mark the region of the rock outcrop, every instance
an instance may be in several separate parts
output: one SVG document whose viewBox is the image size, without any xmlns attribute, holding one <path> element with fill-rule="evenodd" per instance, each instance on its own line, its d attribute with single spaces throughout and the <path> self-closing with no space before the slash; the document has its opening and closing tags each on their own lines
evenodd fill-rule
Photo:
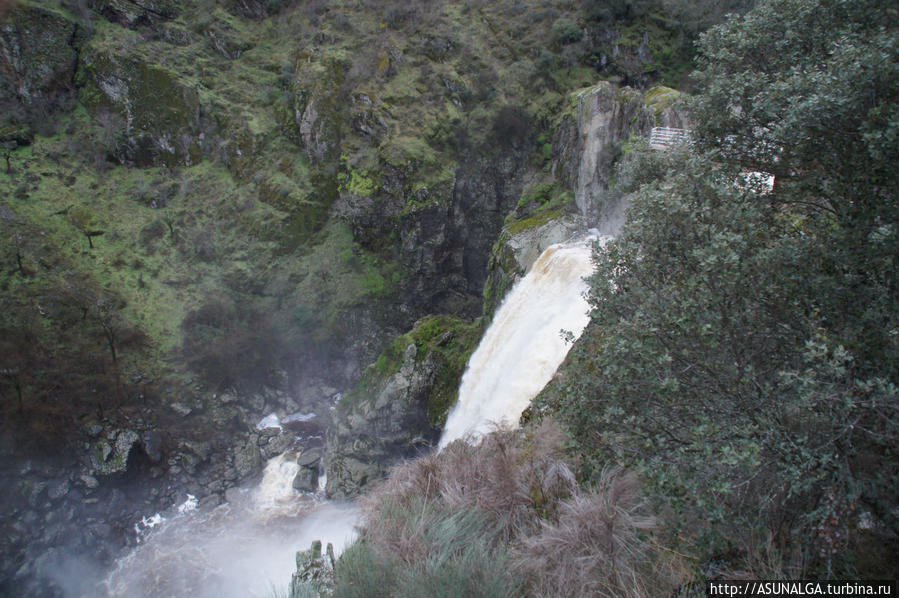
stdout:
<svg viewBox="0 0 899 598">
<path fill-rule="evenodd" d="M 90 45 L 84 51 L 82 62 L 87 82 L 81 93 L 82 100 L 104 126 L 108 153 L 123 163 L 132 163 L 145 166 L 151 164 L 188 165 L 199 160 L 202 155 L 201 113 L 198 89 L 180 80 L 177 74 L 160 65 L 147 62 L 138 58 Z"/>
<path fill-rule="evenodd" d="M 0 108 L 7 110 L 18 104 L 28 108 L 55 104 L 73 93 L 75 88 L 74 80 L 78 59 L 78 24 L 72 17 L 61 11 L 28 2 L 24 3 L 13 3 L 9 13 L 0 24 Z"/>
<path fill-rule="evenodd" d="M 367 371 L 361 383 L 341 400 L 334 415 L 334 423 L 328 435 L 325 463 L 327 474 L 326 492 L 330 497 L 343 498 L 355 496 L 368 484 L 381 478 L 393 464 L 428 450 L 435 444 L 449 408 L 455 402 L 461 375 L 480 334 L 480 323 L 468 324 L 452 317 L 431 317 L 419 322 L 413 330 L 397 339 Z"/>
<path fill-rule="evenodd" d="M 343 498 L 355 496 L 367 484 L 382 477 L 389 467 L 401 460 L 416 455 L 431 446 L 438 437 L 437 429 L 427 423 L 427 400 L 437 375 L 437 364 L 429 357 L 418 360 L 418 348 L 411 342 L 405 350 L 401 367 L 394 375 L 385 377 L 380 385 L 371 389 L 372 394 L 355 401 L 349 395 L 337 415 L 334 427 L 328 438 L 327 463 L 328 474 L 326 492 L 330 497 Z"/>
<path fill-rule="evenodd" d="M 152 25 L 172 19 L 178 14 L 178 3 L 174 0 L 91 0 L 90 4 L 94 10 L 98 11 L 111 21 L 131 27 L 135 27 L 143 25 Z"/>
<path fill-rule="evenodd" d="M 518 208 L 507 218 L 506 225 L 492 249 L 484 292 L 484 313 L 489 318 L 506 293 L 549 245 L 567 240 L 593 227 L 603 234 L 614 234 L 623 222 L 628 200 L 615 187 L 613 173 L 628 144 L 648 139 L 653 126 L 688 128 L 688 121 L 677 90 L 658 86 L 643 94 L 630 88 L 620 88 L 605 81 L 572 93 L 569 98 L 570 111 L 561 117 L 553 141 L 552 170 L 554 181 L 533 185 L 530 191 L 526 190 Z M 571 202 L 548 197 L 553 195 L 560 196 L 558 189 L 570 190 Z M 527 201 L 529 193 L 539 199 Z"/>
<path fill-rule="evenodd" d="M 332 544 L 328 542 L 325 554 L 323 556 L 321 541 L 317 540 L 312 542 L 310 549 L 296 552 L 296 559 L 297 571 L 293 573 L 289 591 L 289 598 L 308 598 L 312 596 L 328 596 L 332 594 L 336 561 Z"/>
<path fill-rule="evenodd" d="M 570 98 L 572 107 L 557 129 L 553 142 L 554 151 L 553 174 L 562 185 L 574 191 L 576 206 L 592 226 L 596 226 L 602 233 L 613 233 L 623 220 L 623 207 L 615 199 L 605 196 L 611 185 L 613 168 L 622 153 L 623 147 L 629 140 L 648 137 L 652 126 L 684 127 L 687 119 L 676 101 L 678 93 L 664 88 L 649 91 L 645 96 L 638 91 L 627 87 L 619 88 L 608 82 L 601 82 L 596 85 L 573 93 Z"/>
</svg>

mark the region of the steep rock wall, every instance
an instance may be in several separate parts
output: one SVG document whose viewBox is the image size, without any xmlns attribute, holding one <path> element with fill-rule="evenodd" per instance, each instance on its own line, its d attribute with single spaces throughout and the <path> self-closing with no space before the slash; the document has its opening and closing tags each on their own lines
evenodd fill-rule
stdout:
<svg viewBox="0 0 899 598">
<path fill-rule="evenodd" d="M 623 216 L 618 206 L 605 195 L 613 185 L 612 174 L 614 165 L 621 155 L 624 144 L 633 138 L 648 138 L 652 126 L 685 127 L 686 116 L 676 101 L 677 92 L 661 93 L 649 91 L 646 96 L 629 87 L 619 88 L 608 82 L 601 82 L 596 85 L 573 93 L 569 98 L 570 107 L 556 131 L 553 142 L 556 153 L 553 163 L 553 173 L 559 182 L 574 191 L 577 208 L 593 226 L 597 226 L 604 233 L 611 233 Z M 647 104 L 647 98 L 655 101 Z"/>
<path fill-rule="evenodd" d="M 78 23 L 67 14 L 41 5 L 26 2 L 14 4 L 0 25 L 0 107 L 9 110 L 17 106 L 23 106 L 27 108 L 51 107 L 72 94 L 75 87 L 74 80 L 78 56 Z"/>
</svg>

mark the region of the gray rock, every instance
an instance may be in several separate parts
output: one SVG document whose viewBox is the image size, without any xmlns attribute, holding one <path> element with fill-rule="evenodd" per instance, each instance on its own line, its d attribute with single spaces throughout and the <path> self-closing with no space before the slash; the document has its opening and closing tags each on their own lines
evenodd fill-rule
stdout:
<svg viewBox="0 0 899 598">
<path fill-rule="evenodd" d="M 185 417 L 189 415 L 193 412 L 192 408 L 179 402 L 173 402 L 170 406 L 172 410 L 180 416 Z"/>
<path fill-rule="evenodd" d="M 614 233 L 623 221 L 624 206 L 613 198 L 611 202 L 605 193 L 609 190 L 614 165 L 621 156 L 621 145 L 633 135 L 647 137 L 652 127 L 656 125 L 684 127 L 686 118 L 675 108 L 652 108 L 646 105 L 643 94 L 628 87 L 621 88 L 602 80 L 597 85 L 576 92 L 577 111 L 573 117 L 566 117 L 557 130 L 553 142 L 554 153 L 553 174 L 567 187 L 574 190 L 576 203 L 580 211 L 592 225 L 598 224 L 599 231 L 606 234 Z"/>
<path fill-rule="evenodd" d="M 302 492 L 314 492 L 317 490 L 318 482 L 318 475 L 317 470 L 301 467 L 295 477 L 292 484 L 293 488 Z"/>
<path fill-rule="evenodd" d="M 72 17 L 51 7 L 42 7 L 40 3 L 15 3 L 6 5 L 3 23 L 0 29 L 0 63 L 5 65 L 0 71 L 0 97 L 17 99 L 26 106 L 39 105 L 43 101 L 53 99 L 57 94 L 71 92 L 78 56 L 74 44 L 78 25 Z"/>
<path fill-rule="evenodd" d="M 297 460 L 298 465 L 307 468 L 317 468 L 317 467 L 321 460 L 321 453 L 317 451 L 311 450 L 303 453 Z"/>
<path fill-rule="evenodd" d="M 84 474 L 79 478 L 86 488 L 91 489 L 96 489 L 99 485 L 99 481 L 94 477 L 90 475 Z"/>
<path fill-rule="evenodd" d="M 57 500 L 62 498 L 69 493 L 70 488 L 69 481 L 64 478 L 50 481 L 47 488 L 48 495 L 51 500 Z"/>
<path fill-rule="evenodd" d="M 289 432 L 283 432 L 275 437 L 270 439 L 265 448 L 266 457 L 270 458 L 278 455 L 289 449 L 292 445 L 295 439 L 294 435 Z"/>
<path fill-rule="evenodd" d="M 211 453 L 212 448 L 210 442 L 198 441 L 181 441 L 180 446 L 198 457 L 202 461 L 207 460 Z"/>
<path fill-rule="evenodd" d="M 111 442 L 101 439 L 94 444 L 94 451 L 91 457 L 91 464 L 94 474 L 106 475 L 123 472 L 127 469 L 128 458 L 132 449 L 140 440 L 138 433 L 132 430 L 122 430 L 112 433 L 115 439 Z"/>
<path fill-rule="evenodd" d="M 161 446 L 162 448 L 162 438 L 157 432 L 150 430 L 152 431 L 146 431 L 141 434 L 141 441 L 144 451 L 153 464 L 161 461 L 162 457 Z"/>
<path fill-rule="evenodd" d="M 241 447 L 234 448 L 234 467 L 237 473 L 239 480 L 245 478 L 259 470 L 262 463 L 262 459 L 261 452 L 254 441 L 249 441 Z"/>
</svg>

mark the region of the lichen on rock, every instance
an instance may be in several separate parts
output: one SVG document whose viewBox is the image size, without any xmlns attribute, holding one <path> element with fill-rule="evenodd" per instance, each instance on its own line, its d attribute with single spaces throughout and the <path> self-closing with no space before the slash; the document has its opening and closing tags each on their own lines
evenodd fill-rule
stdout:
<svg viewBox="0 0 899 598">
<path fill-rule="evenodd" d="M 481 325 L 446 316 L 432 316 L 419 321 L 413 330 L 397 338 L 366 371 L 360 384 L 342 399 L 335 414 L 333 426 L 328 435 L 326 458 L 328 496 L 342 498 L 355 496 L 368 484 L 382 477 L 390 466 L 403 459 L 421 453 L 437 440 L 449 407 L 455 402 L 459 381 L 480 334 Z"/>
<path fill-rule="evenodd" d="M 0 98 L 15 98 L 27 106 L 54 100 L 58 95 L 71 93 L 74 89 L 74 79 L 78 55 L 76 50 L 78 25 L 75 20 L 63 12 L 31 2 L 13 3 L 10 12 L 0 26 Z"/>
</svg>

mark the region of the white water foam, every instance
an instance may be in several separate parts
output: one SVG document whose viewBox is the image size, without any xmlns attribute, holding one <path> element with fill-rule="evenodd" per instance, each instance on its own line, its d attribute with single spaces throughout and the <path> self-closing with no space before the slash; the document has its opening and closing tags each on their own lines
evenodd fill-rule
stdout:
<svg viewBox="0 0 899 598">
<path fill-rule="evenodd" d="M 281 423 L 276 413 L 271 413 L 258 422 L 256 426 L 257 430 L 264 430 L 269 428 L 273 428 L 282 429 Z"/>
<path fill-rule="evenodd" d="M 495 426 L 516 427 L 521 413 L 553 376 L 569 351 L 571 338 L 565 339 L 562 331 L 570 332 L 573 338 L 578 338 L 589 321 L 589 306 L 584 295 L 587 289 L 585 278 L 593 272 L 591 240 L 553 245 L 544 251 L 523 279 L 514 286 L 497 311 L 491 324 L 470 360 L 460 386 L 458 401 L 449 415 L 439 445 L 440 450 L 454 440 L 471 436 L 475 438 L 488 432 Z"/>
<path fill-rule="evenodd" d="M 192 507 L 197 499 L 192 497 L 172 510 L 182 511 L 148 533 L 142 543 L 119 560 L 104 582 L 109 596 L 133 598 L 180 597 L 205 598 L 268 598 L 285 595 L 295 566 L 295 551 L 308 549 L 313 540 L 320 539 L 324 544 L 331 542 L 338 554 L 353 540 L 359 513 L 354 504 L 323 502 L 320 497 L 299 493 L 291 487 L 298 468 L 289 456 L 282 455 L 269 460 L 259 485 L 249 493 L 235 493 L 236 501 L 208 510 Z"/>
</svg>

